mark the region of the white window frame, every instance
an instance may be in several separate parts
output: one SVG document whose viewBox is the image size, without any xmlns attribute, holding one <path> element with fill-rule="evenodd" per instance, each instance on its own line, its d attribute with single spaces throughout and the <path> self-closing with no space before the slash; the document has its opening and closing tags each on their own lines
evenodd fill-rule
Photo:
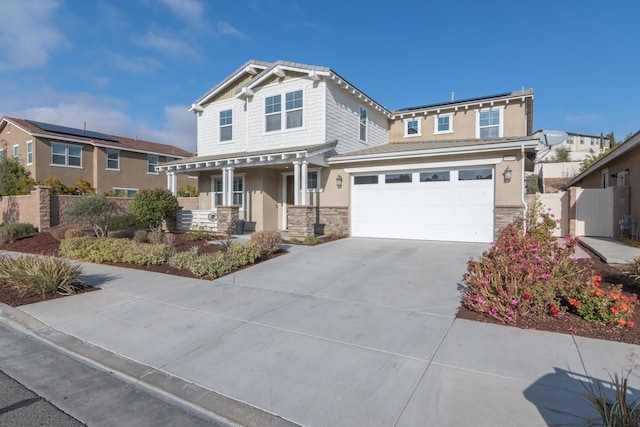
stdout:
<svg viewBox="0 0 640 427">
<path fill-rule="evenodd" d="M 446 113 L 444 114 L 438 114 L 434 116 L 434 134 L 445 134 L 452 133 L 454 132 L 453 127 L 453 122 L 454 114 L 452 113 Z M 449 120 L 449 128 L 446 130 L 440 131 L 439 128 L 439 119 L 441 118 L 445 118 L 446 116 Z"/>
<path fill-rule="evenodd" d="M 139 192 L 139 188 L 131 188 L 113 187 L 112 189 L 116 195 L 120 192 L 124 192 L 125 194 L 126 195 L 122 197 L 133 197 Z"/>
<path fill-rule="evenodd" d="M 495 107 L 483 108 L 476 111 L 476 138 L 481 138 L 481 129 L 492 128 L 498 126 L 498 138 L 503 137 L 504 121 L 504 106 Z M 481 113 L 488 112 L 492 111 L 499 111 L 499 124 L 497 125 L 486 126 L 480 127 L 480 119 Z M 485 139 L 490 139 L 489 137 Z"/>
<path fill-rule="evenodd" d="M 61 167 L 78 168 L 82 168 L 82 147 L 77 145 L 68 144 L 56 142 L 51 142 L 51 161 L 50 166 Z M 54 163 L 54 146 L 64 147 L 64 151 L 65 163 L 63 164 L 58 163 Z M 71 157 L 80 159 L 80 165 L 71 165 L 69 161 Z M 70 148 L 76 149 L 80 149 L 80 155 L 78 156 L 70 154 Z M 59 157 L 63 154 L 58 154 Z"/>
<path fill-rule="evenodd" d="M 13 147 L 13 159 L 15 160 L 19 160 L 19 144 L 14 144 Z"/>
<path fill-rule="evenodd" d="M 219 111 L 219 143 L 228 143 L 233 142 L 233 109 L 227 109 Z M 222 113 L 231 113 L 229 118 L 231 122 L 222 124 Z M 231 129 L 231 134 L 229 139 L 223 139 L 222 134 L 224 129 Z"/>
<path fill-rule="evenodd" d="M 602 181 L 601 179 L 602 188 L 608 188 L 609 186 L 609 172 L 608 168 L 602 171 Z"/>
<path fill-rule="evenodd" d="M 115 149 L 111 148 L 107 148 L 106 151 L 106 170 L 109 170 L 120 171 L 120 150 Z M 109 167 L 109 163 L 114 160 L 109 158 L 109 152 L 117 154 L 117 159 L 114 159 L 117 163 L 116 167 L 115 168 L 111 167 Z"/>
<path fill-rule="evenodd" d="M 160 173 L 155 170 L 155 166 L 159 166 L 159 156 L 157 155 L 148 154 L 147 157 L 147 174 L 159 175 L 158 174 Z M 155 157 L 156 160 L 155 163 L 151 162 L 151 159 Z M 150 167 L 153 165 L 154 167 L 154 171 L 152 172 Z"/>
<path fill-rule="evenodd" d="M 307 191 L 310 192 L 321 192 L 322 190 L 322 179 L 321 168 L 309 168 L 307 172 Z M 312 188 L 309 184 L 310 180 L 309 178 L 311 174 L 317 174 L 317 179 L 316 186 Z"/>
<path fill-rule="evenodd" d="M 413 118 L 404 119 L 404 124 L 403 122 L 404 130 L 404 137 L 417 137 L 422 135 L 421 130 L 421 125 L 422 119 L 418 117 L 411 117 Z M 412 122 L 416 122 L 417 124 L 417 132 L 415 133 L 409 133 L 409 123 L 411 123 Z"/>
<path fill-rule="evenodd" d="M 26 142 L 26 164 L 29 165 L 33 164 L 33 140 L 32 142 L 31 140 Z"/>
<path fill-rule="evenodd" d="M 242 190 L 238 191 L 234 190 L 232 195 L 240 194 L 242 202 L 239 210 L 244 212 L 245 208 L 246 182 L 245 178 L 246 174 L 242 173 L 243 174 L 234 174 L 234 189 L 236 180 L 241 180 L 242 184 Z M 211 204 L 214 209 L 218 206 L 223 206 L 216 203 L 216 195 L 222 195 L 222 191 L 215 191 L 215 183 L 220 182 L 222 187 L 223 180 L 222 175 L 215 175 L 211 177 Z"/>
<path fill-rule="evenodd" d="M 358 121 L 359 125 L 358 130 L 359 128 L 359 140 L 363 142 L 367 142 L 368 124 L 368 110 L 360 105 L 359 112 Z"/>
<path fill-rule="evenodd" d="M 282 131 L 282 94 L 278 94 L 274 95 L 265 97 L 265 128 L 265 133 L 269 133 L 278 132 Z M 270 130 L 268 127 L 268 118 L 272 116 L 278 116 L 280 119 L 276 122 L 279 123 L 279 128 Z M 278 110 L 276 110 L 269 112 L 267 110 L 268 107 L 267 102 L 268 99 L 274 99 L 279 98 L 278 106 Z M 271 104 L 275 107 L 275 102 Z"/>
<path fill-rule="evenodd" d="M 302 128 L 304 124 L 304 92 L 301 88 L 300 90 L 291 91 L 284 94 L 285 102 L 284 129 L 288 130 Z M 301 105 L 298 107 L 294 105 L 290 109 L 288 106 L 287 96 L 297 94 L 295 93 L 300 93 L 301 98 L 300 99 Z M 288 118 L 290 113 L 298 112 L 299 110 L 301 116 L 300 121 L 300 126 L 293 126 L 289 127 L 289 122 Z M 293 102 L 297 101 L 294 98 Z"/>
<path fill-rule="evenodd" d="M 625 171 L 618 172 L 616 175 L 616 185 L 619 187 L 623 187 L 628 186 L 628 178 L 629 171 L 627 170 L 623 170 Z"/>
</svg>

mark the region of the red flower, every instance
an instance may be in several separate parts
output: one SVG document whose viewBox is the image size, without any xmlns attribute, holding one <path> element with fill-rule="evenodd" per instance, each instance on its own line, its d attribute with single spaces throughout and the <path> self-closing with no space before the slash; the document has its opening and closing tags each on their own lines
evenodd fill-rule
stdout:
<svg viewBox="0 0 640 427">
<path fill-rule="evenodd" d="M 560 312 L 560 310 L 556 308 L 552 308 L 554 309 L 551 309 L 551 314 L 554 315 L 558 315 Z"/>
<path fill-rule="evenodd" d="M 529 300 L 531 297 L 531 295 L 527 293 L 526 294 L 525 293 L 523 297 L 525 300 Z"/>
<path fill-rule="evenodd" d="M 626 326 L 630 328 L 633 327 L 634 327 L 634 322 L 632 321 L 627 321 L 627 322 Z"/>
</svg>

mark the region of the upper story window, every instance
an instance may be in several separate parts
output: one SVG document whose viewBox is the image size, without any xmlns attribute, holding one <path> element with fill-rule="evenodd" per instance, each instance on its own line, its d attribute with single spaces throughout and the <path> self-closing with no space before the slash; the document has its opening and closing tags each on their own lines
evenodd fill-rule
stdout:
<svg viewBox="0 0 640 427">
<path fill-rule="evenodd" d="M 14 160 L 18 160 L 19 158 L 19 145 L 15 144 L 17 145 L 13 145 L 13 158 Z"/>
<path fill-rule="evenodd" d="M 591 139 L 591 143 L 592 147 L 593 145 L 597 145 L 598 141 L 597 139 L 592 137 Z"/>
<path fill-rule="evenodd" d="M 303 126 L 303 90 L 290 92 L 285 94 L 285 119 L 284 128 L 289 129 L 298 128 Z M 278 131 L 283 129 L 282 100 L 282 95 L 276 95 L 265 98 L 266 132 Z"/>
<path fill-rule="evenodd" d="M 157 155 L 154 155 L 148 154 L 148 168 L 147 173 L 152 174 L 158 174 L 158 173 L 155 168 L 159 165 L 158 164 L 159 159 Z"/>
<path fill-rule="evenodd" d="M 113 149 L 107 149 L 107 163 L 106 168 L 109 169 L 114 170 L 118 170 L 120 169 L 119 164 L 119 150 Z"/>
<path fill-rule="evenodd" d="M 33 163 L 33 143 L 32 141 L 28 141 L 27 143 L 26 141 L 26 164 L 28 165 Z"/>
<path fill-rule="evenodd" d="M 479 138 L 498 138 L 503 136 L 503 108 L 490 108 L 488 109 L 478 111 L 477 116 L 478 123 L 477 134 Z"/>
<path fill-rule="evenodd" d="M 582 136 L 580 139 L 580 144 L 583 145 L 584 145 L 584 139 Z"/>
<path fill-rule="evenodd" d="M 52 165 L 78 167 L 82 167 L 82 150 L 79 146 L 57 143 L 51 143 L 51 149 L 52 157 L 51 161 Z"/>
<path fill-rule="evenodd" d="M 293 128 L 302 127 L 303 121 L 303 95 L 302 90 L 288 93 L 285 96 L 286 106 L 285 104 L 286 112 L 286 128 L 289 129 Z"/>
<path fill-rule="evenodd" d="M 222 142 L 227 141 L 231 141 L 233 133 L 232 130 L 233 119 L 232 116 L 232 110 L 223 110 L 225 111 L 220 111 L 219 115 L 220 129 L 220 141 Z"/>
<path fill-rule="evenodd" d="M 367 140 L 367 111 L 364 107 L 360 107 L 359 112 L 359 138 L 362 142 Z"/>
<path fill-rule="evenodd" d="M 404 120 L 405 137 L 420 136 L 421 134 L 421 121 L 418 117 Z"/>
<path fill-rule="evenodd" d="M 453 114 L 439 114 L 434 117 L 434 124 L 435 134 L 442 133 L 449 133 L 453 132 Z"/>
</svg>

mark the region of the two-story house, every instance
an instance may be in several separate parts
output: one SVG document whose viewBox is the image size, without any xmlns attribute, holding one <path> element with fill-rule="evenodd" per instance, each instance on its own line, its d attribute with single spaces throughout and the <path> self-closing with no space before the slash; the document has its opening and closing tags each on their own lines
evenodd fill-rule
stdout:
<svg viewBox="0 0 640 427">
<path fill-rule="evenodd" d="M 4 116 L 0 122 L 0 138 L 2 154 L 17 159 L 24 164 L 26 169 L 37 182 L 41 182 L 50 177 L 58 178 L 64 185 L 72 187 L 81 179 L 87 181 L 99 192 L 112 191 L 119 195 L 132 196 L 142 189 L 160 187 L 174 190 L 187 185 L 197 186 L 197 180 L 187 175 L 177 176 L 158 171 L 156 167 L 168 161 L 190 157 L 190 152 L 174 146 L 75 128 Z"/>
<path fill-rule="evenodd" d="M 248 61 L 194 102 L 190 109 L 197 113 L 198 156 L 169 163 L 159 168 L 175 174 L 199 174 L 200 208 L 213 210 L 228 206 L 239 206 L 239 216 L 247 221 L 250 230 L 306 230 L 302 234 L 312 233 L 315 226 L 338 227 L 354 236 L 485 242 L 492 241 L 496 230 L 524 211 L 524 168 L 530 168 L 538 142 L 531 135 L 533 91 L 527 90 L 487 97 L 391 111 L 330 68 L 280 61 L 276 62 Z"/>
</svg>

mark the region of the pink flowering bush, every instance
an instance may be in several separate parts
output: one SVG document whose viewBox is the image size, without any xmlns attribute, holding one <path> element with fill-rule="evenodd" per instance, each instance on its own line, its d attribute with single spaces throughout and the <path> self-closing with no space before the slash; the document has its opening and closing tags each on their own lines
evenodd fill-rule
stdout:
<svg viewBox="0 0 640 427">
<path fill-rule="evenodd" d="M 491 248 L 483 253 L 479 261 L 469 260 L 462 282 L 468 287 L 463 296 L 463 304 L 471 310 L 484 313 L 503 322 L 514 322 L 518 316 L 529 315 L 559 315 L 563 309 L 561 302 L 569 289 L 578 286 L 588 286 L 592 275 L 590 265 L 572 259 L 577 241 L 571 238 L 565 239 L 565 245 L 560 245 L 552 233 L 557 224 L 548 212 L 540 212 L 539 204 L 534 204 L 531 209 L 536 215 L 528 215 L 528 230 L 524 231 L 524 219 L 520 218 L 505 227 Z"/>
</svg>

